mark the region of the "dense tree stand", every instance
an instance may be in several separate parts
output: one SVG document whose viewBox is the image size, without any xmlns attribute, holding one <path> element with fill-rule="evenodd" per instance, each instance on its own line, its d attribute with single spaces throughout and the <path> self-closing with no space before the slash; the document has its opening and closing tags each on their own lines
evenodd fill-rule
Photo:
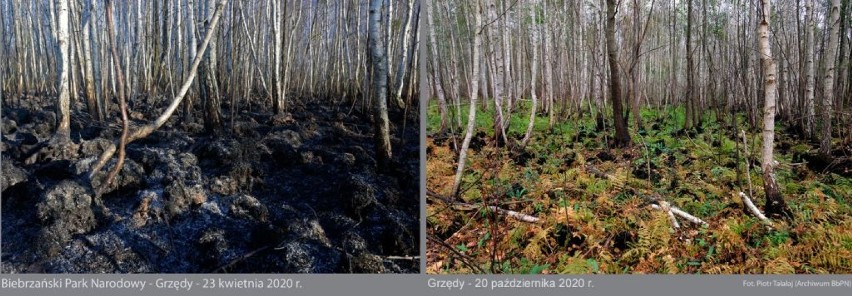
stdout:
<svg viewBox="0 0 852 296">
<path fill-rule="evenodd" d="M 6 0 L 0 7 L 0 125 L 2 136 L 2 272 L 11 273 L 416 273 L 420 271 L 419 130 L 419 64 L 420 0 L 343 1 L 160 0 L 148 1 L 53 0 L 49 1 Z"/>
<path fill-rule="evenodd" d="M 852 121 L 849 100 L 849 43 L 848 1 L 627 0 L 571 1 L 545 0 L 433 0 L 427 10 L 428 40 L 424 40 L 425 87 L 428 91 L 426 108 L 427 273 L 535 273 L 552 274 L 617 273 L 770 274 L 852 272 L 845 258 L 852 254 L 840 241 L 850 234 L 852 183 L 852 139 L 847 122 Z"/>
</svg>

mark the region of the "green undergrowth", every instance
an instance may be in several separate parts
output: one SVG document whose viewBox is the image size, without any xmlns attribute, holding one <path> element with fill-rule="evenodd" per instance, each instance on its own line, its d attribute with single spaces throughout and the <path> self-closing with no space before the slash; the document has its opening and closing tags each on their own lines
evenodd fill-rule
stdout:
<svg viewBox="0 0 852 296">
<path fill-rule="evenodd" d="M 803 154 L 814 152 L 816 147 L 783 133 L 780 125 L 776 132 L 776 175 L 780 189 L 794 216 L 792 223 L 774 219 L 772 228 L 768 228 L 745 210 L 738 192 L 754 195 L 752 199 L 761 209 L 764 202 L 762 173 L 759 162 L 760 134 L 747 130 L 747 149 L 732 127 L 722 127 L 713 115 L 706 116 L 697 131 L 682 131 L 683 109 L 642 109 L 643 130 L 630 126 L 632 146 L 628 148 L 607 147 L 612 135 L 596 130 L 596 121 L 589 115 L 561 121 L 550 130 L 545 116 L 537 117 L 532 141 L 522 152 L 494 146 L 492 126 L 493 110 L 478 112 L 476 127 L 480 144 L 472 146 L 462 184 L 461 198 L 470 204 L 490 204 L 538 218 L 542 223 L 527 223 L 483 210 L 476 212 L 449 209 L 444 204 L 430 202 L 427 209 L 428 233 L 454 247 L 455 251 L 430 243 L 427 271 L 431 273 L 471 273 L 481 269 L 486 272 L 513 273 L 852 273 L 852 178 L 830 171 L 814 171 L 801 160 Z M 428 139 L 427 188 L 441 194 L 449 194 L 455 169 L 456 153 L 447 139 Z M 674 229 L 667 215 L 650 207 L 638 194 L 660 196 L 673 205 L 707 222 L 707 226 L 700 226 L 679 218 L 680 228 Z M 512 117 L 509 134 L 519 139 L 526 128 L 528 114 L 522 106 Z M 438 128 L 437 109 L 434 105 L 429 108 L 429 132 Z M 587 170 L 590 165 L 608 174 L 610 178 L 595 176 Z M 750 176 L 746 175 L 745 149 L 750 151 Z"/>
</svg>

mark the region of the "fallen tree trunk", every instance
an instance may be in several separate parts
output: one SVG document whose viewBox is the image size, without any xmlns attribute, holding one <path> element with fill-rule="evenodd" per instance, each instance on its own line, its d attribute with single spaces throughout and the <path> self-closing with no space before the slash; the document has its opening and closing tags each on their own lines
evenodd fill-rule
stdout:
<svg viewBox="0 0 852 296">
<path fill-rule="evenodd" d="M 147 137 L 163 125 L 170 118 L 182 101 L 192 84 L 205 52 L 213 36 L 227 0 L 221 0 L 218 4 L 209 28 L 205 37 L 193 61 L 189 74 L 181 87 L 179 92 L 164 112 L 154 121 L 140 127 L 124 137 L 123 141 L 125 145 L 139 139 Z M 89 174 L 90 179 L 94 177 L 106 164 L 115 153 L 117 146 L 121 145 L 121 139 L 109 145 L 100 156 Z M 121 169 L 117 164 L 117 170 Z"/>
<path fill-rule="evenodd" d="M 670 206 L 670 210 L 673 214 L 681 217 L 692 223 L 703 225 L 709 225 L 705 221 L 690 214 L 674 206 Z M 651 206 L 652 208 L 662 210 L 662 207 L 656 204 L 652 204 Z"/>
<path fill-rule="evenodd" d="M 743 201 L 747 209 L 748 209 L 758 218 L 765 224 L 768 226 L 772 226 L 772 222 L 763 214 L 762 214 L 756 206 L 749 197 L 748 195 L 747 195 L 743 192 L 739 192 L 739 195 Z"/>
<path fill-rule="evenodd" d="M 679 216 L 693 223 L 703 225 L 708 225 L 706 222 L 674 206 L 672 206 L 660 196 L 655 194 L 651 195 L 646 195 L 621 183 L 618 179 L 611 175 L 605 173 L 593 166 L 586 166 L 586 171 L 598 177 L 607 179 L 613 181 L 615 186 L 628 191 L 639 197 L 643 198 L 646 202 L 650 204 L 652 208 L 665 211 L 670 215 L 670 221 L 673 215 Z M 679 225 L 675 219 L 672 224 L 675 228 L 679 228 Z"/>
<path fill-rule="evenodd" d="M 476 205 L 462 202 L 458 201 L 454 201 L 450 198 L 442 196 L 430 190 L 427 190 L 427 197 L 436 198 L 441 201 L 454 207 L 461 210 L 475 210 L 479 209 L 483 207 L 482 205 Z M 495 212 L 511 217 L 523 222 L 534 223 L 540 223 L 541 221 L 539 218 L 529 215 L 514 211 L 502 209 L 496 206 L 487 206 L 488 209 Z"/>
<path fill-rule="evenodd" d="M 671 209 L 671 207 L 669 203 L 664 201 L 662 201 L 659 206 L 661 210 L 665 211 L 671 223 L 674 228 L 680 228 L 680 225 L 677 220 Z"/>
</svg>

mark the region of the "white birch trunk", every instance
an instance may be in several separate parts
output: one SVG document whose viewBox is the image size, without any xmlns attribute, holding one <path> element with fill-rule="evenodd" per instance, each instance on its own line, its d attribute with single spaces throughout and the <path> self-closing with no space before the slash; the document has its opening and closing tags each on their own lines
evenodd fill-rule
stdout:
<svg viewBox="0 0 852 296">
<path fill-rule="evenodd" d="M 814 108 L 814 88 L 815 84 L 814 77 L 814 58 L 813 45 L 814 35 L 813 16 L 814 18 L 813 10 L 814 0 L 806 0 L 806 20 L 805 24 L 806 38 L 804 43 L 806 64 L 806 82 L 804 102 L 805 104 L 805 122 L 804 127 L 806 135 L 810 138 L 813 134 L 814 130 L 815 111 Z"/>
<path fill-rule="evenodd" d="M 822 116 L 821 141 L 819 150 L 821 155 L 827 159 L 831 157 L 831 126 L 833 107 L 833 102 L 835 94 L 834 89 L 835 60 L 837 55 L 837 51 L 839 34 L 839 28 L 840 0 L 831 0 L 829 24 L 830 28 L 828 35 L 828 43 L 825 49 L 825 66 L 826 72 L 824 78 Z"/>
<path fill-rule="evenodd" d="M 56 132 L 56 139 L 65 142 L 70 141 L 70 102 L 69 79 L 70 65 L 69 18 L 69 4 L 68 0 L 58 0 L 56 5 L 57 13 L 56 33 L 57 43 L 60 53 L 60 58 L 58 62 L 59 73 L 58 82 L 59 97 L 58 100 L 58 110 L 59 120 Z"/>
<path fill-rule="evenodd" d="M 472 69 L 470 93 L 470 100 L 467 127 L 459 154 L 458 166 L 455 174 L 452 192 L 452 196 L 457 196 L 462 177 L 464 170 L 467 157 L 467 153 L 475 127 L 475 121 L 476 107 L 479 85 L 479 78 L 480 48 L 482 43 L 480 29 L 482 26 L 482 8 L 480 3 L 477 1 L 472 5 L 476 6 L 475 14 L 474 37 L 474 42 L 472 60 Z"/>
</svg>

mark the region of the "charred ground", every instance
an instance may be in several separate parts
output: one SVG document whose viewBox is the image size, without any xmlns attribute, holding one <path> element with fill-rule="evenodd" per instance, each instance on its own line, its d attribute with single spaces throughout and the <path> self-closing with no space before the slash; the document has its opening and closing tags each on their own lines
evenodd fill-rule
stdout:
<svg viewBox="0 0 852 296">
<path fill-rule="evenodd" d="M 417 111 L 391 110 L 391 131 L 394 159 L 385 172 L 377 171 L 369 109 L 344 103 L 329 106 L 306 99 L 294 102 L 287 115 L 272 116 L 264 106 L 254 105 L 225 118 L 228 132 L 217 136 L 205 134 L 200 121 L 188 122 L 174 118 L 151 136 L 129 144 L 123 170 L 101 198 L 95 198 L 92 185 L 98 186 L 105 173 L 88 180 L 87 173 L 102 150 L 121 133 L 119 124 L 97 124 L 81 112 L 72 115 L 72 144 L 62 153 L 43 153 L 44 143 L 52 137 L 56 116 L 51 107 L 55 98 L 30 96 L 2 109 L 2 272 L 87 273 L 188 273 L 213 272 L 260 273 L 407 273 L 419 271 L 418 193 L 419 147 Z M 130 112 L 135 124 L 156 114 L 157 108 Z M 158 106 L 155 101 L 139 106 Z M 104 172 L 115 163 L 111 160 Z"/>
</svg>

